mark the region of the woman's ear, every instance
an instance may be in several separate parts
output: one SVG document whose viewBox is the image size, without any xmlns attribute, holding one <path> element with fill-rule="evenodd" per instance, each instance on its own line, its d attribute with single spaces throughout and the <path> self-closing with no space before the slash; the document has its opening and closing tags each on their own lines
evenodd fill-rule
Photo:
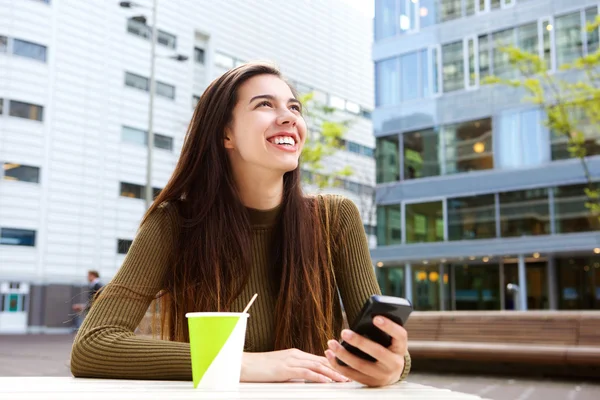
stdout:
<svg viewBox="0 0 600 400">
<path fill-rule="evenodd" d="M 228 126 L 227 128 L 226 126 L 223 138 L 224 142 L 224 147 L 227 149 L 233 149 L 234 147 L 233 141 L 232 137 L 233 137 L 231 130 Z"/>
</svg>

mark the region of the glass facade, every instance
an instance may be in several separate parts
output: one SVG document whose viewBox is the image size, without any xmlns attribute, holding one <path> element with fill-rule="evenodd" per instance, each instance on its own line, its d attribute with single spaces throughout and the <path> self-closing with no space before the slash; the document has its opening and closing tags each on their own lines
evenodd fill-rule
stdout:
<svg viewBox="0 0 600 400">
<path fill-rule="evenodd" d="M 399 156 L 399 138 L 397 134 L 385 137 L 379 138 L 377 140 L 375 153 L 376 163 L 376 182 L 381 183 L 397 181 L 400 179 Z"/>
<path fill-rule="evenodd" d="M 420 265 L 412 267 L 413 291 L 413 305 L 416 310 L 423 311 L 437 310 L 441 309 L 441 304 L 443 300 L 441 294 L 440 286 L 443 285 L 447 289 L 447 278 L 440 276 L 439 269 L 439 265 Z"/>
<path fill-rule="evenodd" d="M 404 221 L 401 214 L 402 204 L 378 206 L 378 233 L 380 245 L 399 244 L 401 237 L 400 232 L 405 231 L 405 243 L 412 243 L 487 239 L 499 237 L 515 237 L 598 231 L 600 227 L 600 219 L 594 217 L 586 204 L 588 201 L 584 189 L 588 186 L 581 184 L 528 190 L 453 197 L 432 201 L 404 203 Z M 447 228 L 447 238 L 444 237 Z"/>
<path fill-rule="evenodd" d="M 558 287 L 558 297 L 559 309 L 569 310 L 592 309 L 600 309 L 600 257 L 597 256 L 593 257 L 578 257 L 560 258 L 556 260 L 557 279 Z"/>
<path fill-rule="evenodd" d="M 494 168 L 493 155 L 492 126 L 490 117 L 485 119 L 443 126 L 442 133 L 444 135 L 445 149 L 446 173 L 449 174 L 490 169 Z"/>
<path fill-rule="evenodd" d="M 596 231 L 600 229 L 600 220 L 595 216 L 591 214 L 586 204 L 589 201 L 584 191 L 587 185 L 571 185 L 554 188 L 554 209 L 556 233 L 566 233 Z"/>
<path fill-rule="evenodd" d="M 377 278 L 385 295 L 410 296 L 416 310 L 514 310 L 520 301 L 505 285 L 511 283 L 520 286 L 527 309 L 600 309 L 600 243 L 595 247 L 593 235 L 600 230 L 600 219 L 590 213 L 583 175 L 574 176 L 575 161 L 556 163 L 573 157 L 569 150 L 569 137 L 581 131 L 587 157 L 600 156 L 600 135 L 595 120 L 574 107 L 567 112 L 578 125 L 570 132 L 553 132 L 545 126 L 547 116 L 542 108 L 523 102 L 523 92 L 509 87 L 484 88 L 483 79 L 491 75 L 513 80 L 519 76 L 502 49 L 512 46 L 541 57 L 552 75 L 563 65 L 595 52 L 600 47 L 598 31 L 586 32 L 585 25 L 595 20 L 600 5 L 577 8 L 564 4 L 540 13 L 513 0 L 375 0 L 375 54 L 385 54 L 385 59 L 375 59 L 376 103 L 378 107 L 392 106 L 373 114 L 375 129 L 387 135 L 377 139 L 377 181 L 387 203 L 378 207 L 378 245 L 395 247 L 373 250 L 374 260 L 378 261 Z M 460 29 L 460 36 L 446 34 L 460 21 L 473 29 Z M 515 11 L 498 13 L 498 19 L 482 14 L 517 6 Z M 596 157 L 588 159 L 593 172 L 598 161 Z M 519 15 L 518 21 L 511 25 L 510 15 Z M 558 243 L 550 251 L 545 241 Z M 519 280 L 519 268 L 524 273 L 525 283 Z M 571 252 L 569 244 L 581 239 Z M 412 43 L 423 43 L 421 50 Z M 579 248 L 584 240 L 588 249 Z"/>
<path fill-rule="evenodd" d="M 406 243 L 433 242 L 444 241 L 444 235 L 443 204 L 441 200 L 432 202 L 405 205 L 406 223 Z"/>
<path fill-rule="evenodd" d="M 509 192 L 499 194 L 500 212 L 500 232 L 502 237 L 528 236 L 535 235 L 543 235 L 550 234 L 550 227 L 549 206 L 548 189 L 537 189 Z"/>
<path fill-rule="evenodd" d="M 405 271 L 404 267 L 387 267 L 383 268 L 376 268 L 376 275 L 380 288 L 384 294 L 397 297 L 405 297 Z"/>
<path fill-rule="evenodd" d="M 403 133 L 403 165 L 404 180 L 413 179 L 440 175 L 440 163 L 441 137 L 436 129 L 432 128 L 425 130 Z"/>
<path fill-rule="evenodd" d="M 377 207 L 377 236 L 378 246 L 400 244 L 402 240 L 401 231 L 402 222 L 401 221 L 401 210 L 400 205 L 393 205 L 389 206 L 381 206 Z"/>
<path fill-rule="evenodd" d="M 496 310 L 500 309 L 500 302 L 499 265 L 473 265 L 463 264 L 461 265 L 452 265 L 452 271 L 454 282 L 454 301 L 456 310 Z"/>
<path fill-rule="evenodd" d="M 496 237 L 496 222 L 495 213 L 496 207 L 495 196 L 492 194 L 476 196 L 448 199 L 447 203 L 448 221 L 448 240 L 466 240 L 491 238 Z"/>
<path fill-rule="evenodd" d="M 505 289 L 508 283 L 519 285 L 518 266 L 516 262 L 470 262 L 464 263 L 438 264 L 421 263 L 411 266 L 411 281 L 414 309 L 418 311 L 453 310 L 516 310 L 515 297 Z M 555 265 L 553 280 L 556 284 L 555 293 L 557 310 L 573 310 L 600 309 L 600 255 L 584 257 L 556 257 L 553 261 Z M 527 310 L 545 310 L 550 308 L 549 294 L 551 282 L 549 278 L 550 269 L 548 260 L 528 260 L 525 264 L 525 275 L 527 282 Z M 376 276 L 383 294 L 400 297 L 406 297 L 407 278 L 405 266 L 384 266 L 376 268 Z"/>
</svg>

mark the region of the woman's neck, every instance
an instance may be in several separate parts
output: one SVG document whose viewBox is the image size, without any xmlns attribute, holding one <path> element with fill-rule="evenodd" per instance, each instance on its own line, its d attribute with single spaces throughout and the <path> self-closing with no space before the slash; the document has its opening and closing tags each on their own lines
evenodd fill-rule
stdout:
<svg viewBox="0 0 600 400">
<path fill-rule="evenodd" d="M 267 210 L 272 209 L 281 204 L 283 193 L 283 176 L 269 176 L 252 177 L 247 174 L 239 174 L 236 178 L 236 184 L 242 204 L 247 207 L 259 210 Z"/>
</svg>

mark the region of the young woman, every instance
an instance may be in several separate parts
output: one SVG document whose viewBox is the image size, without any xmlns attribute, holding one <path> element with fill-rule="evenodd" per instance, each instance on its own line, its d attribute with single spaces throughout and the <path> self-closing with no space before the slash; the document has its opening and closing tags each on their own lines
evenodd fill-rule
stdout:
<svg viewBox="0 0 600 400">
<path fill-rule="evenodd" d="M 378 318 L 374 322 L 393 337 L 393 346 L 385 348 L 348 330 L 342 332 L 343 339 L 375 357 L 378 363 L 364 361 L 350 354 L 335 340 L 342 327 L 341 301 L 349 321 L 354 320 L 368 296 L 380 293 L 373 270 L 361 218 L 355 204 L 340 196 L 304 196 L 301 189 L 299 158 L 308 133 L 300 103 L 277 69 L 267 64 L 253 63 L 235 68 L 214 81 L 203 94 L 195 110 L 178 163 L 170 180 L 147 212 L 122 267 L 96 300 L 75 339 L 71 357 L 71 372 L 77 377 L 192 380 L 186 312 L 205 311 L 241 311 L 254 293 L 260 294 L 250 311 L 240 380 L 248 382 L 276 382 L 298 379 L 322 382 L 354 380 L 370 386 L 381 386 L 397 382 L 408 374 L 410 367 L 406 331 L 388 319 Z M 161 340 L 137 336 L 134 332 L 154 299 L 159 300 Z M 344 361 L 349 367 L 339 366 L 336 357 Z"/>
</svg>

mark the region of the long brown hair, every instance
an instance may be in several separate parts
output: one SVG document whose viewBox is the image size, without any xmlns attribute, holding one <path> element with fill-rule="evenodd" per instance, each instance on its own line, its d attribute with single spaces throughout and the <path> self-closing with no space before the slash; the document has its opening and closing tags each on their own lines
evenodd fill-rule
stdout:
<svg viewBox="0 0 600 400">
<path fill-rule="evenodd" d="M 239 199 L 223 140 L 226 125 L 231 121 L 239 87 L 247 80 L 257 75 L 268 74 L 284 79 L 275 67 L 262 63 L 250 63 L 232 69 L 214 81 L 206 90 L 198 102 L 186 135 L 181 155 L 170 180 L 146 213 L 144 220 L 162 204 L 174 205 L 178 210 L 180 225 L 171 267 L 163 294 L 160 298 L 161 335 L 164 340 L 189 341 L 185 312 L 196 311 L 242 311 L 230 309 L 232 303 L 240 294 L 248 280 L 252 259 L 251 248 L 252 232 L 248 212 Z M 269 262 L 278 291 L 275 313 L 275 349 L 297 348 L 309 352 L 322 354 L 327 340 L 333 337 L 336 292 L 322 229 L 322 217 L 317 199 L 303 196 L 300 182 L 300 167 L 284 175 L 283 196 L 279 219 L 274 228 Z"/>
</svg>

